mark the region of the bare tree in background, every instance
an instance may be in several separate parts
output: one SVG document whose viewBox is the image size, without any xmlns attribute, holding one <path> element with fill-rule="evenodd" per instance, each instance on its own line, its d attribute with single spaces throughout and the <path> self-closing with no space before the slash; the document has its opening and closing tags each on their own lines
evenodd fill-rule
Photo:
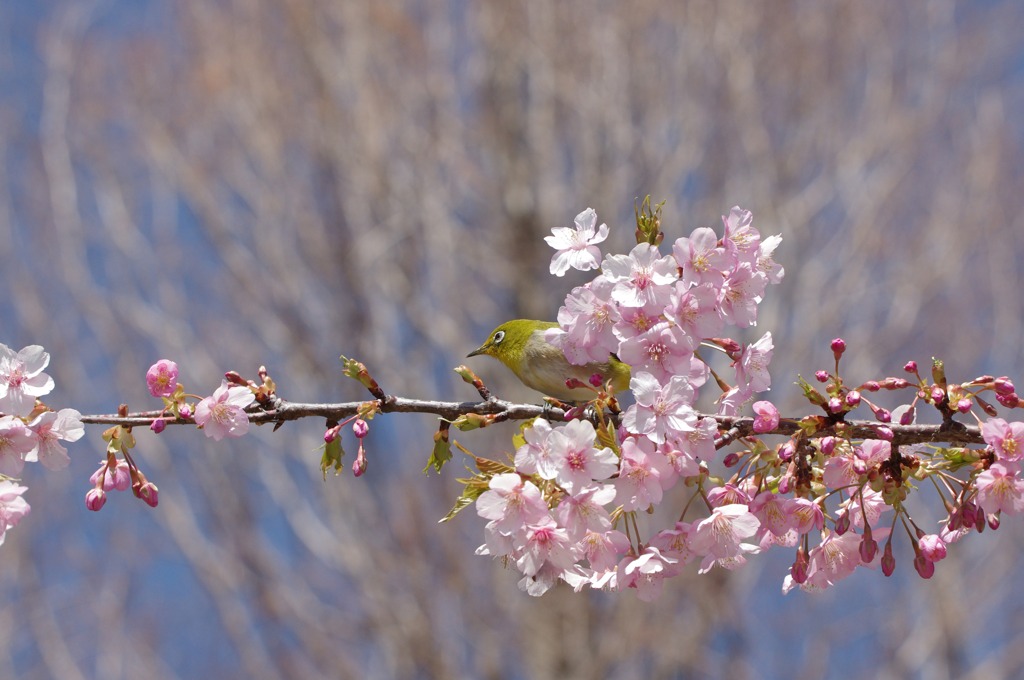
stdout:
<svg viewBox="0 0 1024 680">
<path fill-rule="evenodd" d="M 736 202 L 751 210 L 762 233 L 782 233 L 786 282 L 769 294 L 758 329 L 774 332 L 775 395 L 793 393 L 791 379 L 826 365 L 829 337 L 843 335 L 856 379 L 896 373 L 908 358 L 944 357 L 957 375 L 1014 371 L 1021 363 L 1022 152 L 1020 48 L 1011 26 L 1024 24 L 1024 8 L 1009 2 L 958 8 L 954 3 L 656 2 L 391 2 L 193 0 L 152 6 L 129 31 L 115 22 L 120 3 L 62 3 L 33 25 L 43 73 L 34 105 L 0 98 L 6 163 L 0 166 L 0 275 L 9 294 L 0 307 L 6 344 L 45 344 L 64 404 L 95 412 L 146 405 L 143 372 L 158 357 L 178 359 L 190 391 L 211 391 L 226 368 L 250 375 L 265 362 L 287 398 L 306 401 L 363 398 L 336 370 L 338 353 L 361 358 L 388 391 L 405 396 L 473 398 L 449 370 L 498 322 L 519 316 L 552 318 L 572 282 L 548 277 L 543 235 L 589 205 L 613 226 L 612 249 L 629 244 L 634 198 L 664 199 L 668 238 L 711 225 Z M 1018 571 L 1007 525 L 984 555 L 959 545 L 931 582 L 918 582 L 904 555 L 897 588 L 876 579 L 841 585 L 830 597 L 775 599 L 785 564 L 676 579 L 659 603 L 644 605 L 628 594 L 581 596 L 558 589 L 537 601 L 517 592 L 514 574 L 473 555 L 482 523 L 472 516 L 438 527 L 457 490 L 452 475 L 421 477 L 435 422 L 392 415 L 373 422 L 369 479 L 318 479 L 320 425 L 308 422 L 210 447 L 195 433 L 140 434 L 140 460 L 162 491 L 155 512 L 123 499 L 88 517 L 81 501 L 93 463 L 86 442 L 74 446 L 71 473 L 28 480 L 33 513 L 0 550 L 6 569 L 1 652 L 22 677 L 245 677 L 614 678 L 836 676 L 835 663 L 860 676 L 1012 677 L 1022 670 L 1017 632 L 997 637 L 998 655 L 963 634 L 962 612 L 1001 621 L 1022 606 L 1006 583 Z M 461 439 L 480 452 L 510 448 L 511 427 Z M 479 370 L 503 396 L 536 400 L 492 365 Z M 962 572 L 999 590 L 988 601 L 957 585 Z M 851 612 L 866 653 L 847 642 Z M 99 458 L 98 431 L 87 436 Z"/>
</svg>

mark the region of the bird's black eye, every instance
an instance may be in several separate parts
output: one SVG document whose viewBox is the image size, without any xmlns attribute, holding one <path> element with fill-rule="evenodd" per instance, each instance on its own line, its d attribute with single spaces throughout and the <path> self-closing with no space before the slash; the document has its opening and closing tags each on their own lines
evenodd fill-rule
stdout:
<svg viewBox="0 0 1024 680">
<path fill-rule="evenodd" d="M 496 345 L 500 344 L 503 340 L 505 336 L 505 331 L 499 331 L 494 334 L 492 341 L 493 344 Z"/>
</svg>

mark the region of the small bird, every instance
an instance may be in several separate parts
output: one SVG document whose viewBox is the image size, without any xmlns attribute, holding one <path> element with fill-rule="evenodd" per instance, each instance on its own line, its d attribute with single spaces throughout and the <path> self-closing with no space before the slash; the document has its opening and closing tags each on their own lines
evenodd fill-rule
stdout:
<svg viewBox="0 0 1024 680">
<path fill-rule="evenodd" d="M 570 364 L 562 350 L 544 340 L 544 332 L 548 329 L 557 327 L 558 323 L 524 319 L 518 319 L 503 323 L 491 332 L 486 342 L 467 356 L 488 355 L 501 361 L 528 387 L 549 396 L 565 401 L 584 401 L 594 398 L 595 394 L 592 390 L 580 387 L 570 389 L 566 385 L 566 379 L 575 378 L 588 385 L 593 374 L 600 374 L 602 383 L 612 382 L 612 388 L 616 393 L 628 389 L 630 380 L 630 367 L 611 354 L 605 363 L 591 363 L 579 366 Z"/>
</svg>

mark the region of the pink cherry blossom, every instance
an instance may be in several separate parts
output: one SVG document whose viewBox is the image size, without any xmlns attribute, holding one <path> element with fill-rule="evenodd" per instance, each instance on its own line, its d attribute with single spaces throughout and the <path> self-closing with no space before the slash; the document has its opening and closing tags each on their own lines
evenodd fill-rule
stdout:
<svg viewBox="0 0 1024 680">
<path fill-rule="evenodd" d="M 596 572 L 603 572 L 613 569 L 622 558 L 630 550 L 630 543 L 628 537 L 619 530 L 610 530 L 600 533 L 589 530 L 580 541 L 579 548 L 583 555 L 588 561 L 591 568 Z"/>
<path fill-rule="evenodd" d="M 21 473 L 28 455 L 37 448 L 38 440 L 35 434 L 26 426 L 22 420 L 13 416 L 8 415 L 0 417 L 0 473 L 12 477 L 18 477 Z"/>
<path fill-rule="evenodd" d="M 749 263 L 743 263 L 732 270 L 727 276 L 721 290 L 720 307 L 723 318 L 727 323 L 740 327 L 756 325 L 757 313 L 757 305 L 761 300 L 765 288 L 767 284 L 767 276 L 759 271 L 755 271 Z"/>
<path fill-rule="evenodd" d="M 756 535 L 761 523 L 749 510 L 748 506 L 743 504 L 729 504 L 713 508 L 711 515 L 697 523 L 690 533 L 689 546 L 695 554 L 703 556 L 699 573 L 707 573 L 715 564 L 727 568 L 733 568 L 745 562 L 745 555 L 759 550 L 758 546 L 743 541 Z"/>
<path fill-rule="evenodd" d="M 642 307 L 652 304 L 661 308 L 667 304 L 672 291 L 672 285 L 678 278 L 676 262 L 669 256 L 661 256 L 656 247 L 646 243 L 641 243 L 634 247 L 629 256 L 617 255 L 608 255 L 602 265 L 603 275 L 614 284 L 611 294 L 612 299 L 625 307 Z"/>
<path fill-rule="evenodd" d="M 613 451 L 607 447 L 595 448 L 596 432 L 592 424 L 585 420 L 574 420 L 565 425 L 555 428 L 548 438 L 548 447 L 556 468 L 556 481 L 570 492 L 588 485 L 595 480 L 603 480 L 614 474 L 618 466 L 618 460 Z"/>
<path fill-rule="evenodd" d="M 195 421 L 203 430 L 207 437 L 211 437 L 219 441 L 226 436 L 239 437 L 248 432 L 249 420 L 244 410 L 255 401 L 255 395 L 248 387 L 228 385 L 227 381 L 222 381 L 221 385 L 212 395 L 201 400 L 196 406 Z"/>
<path fill-rule="evenodd" d="M 172 395 L 177 387 L 178 367 L 176 363 L 165 359 L 161 359 L 151 366 L 148 370 L 146 376 L 147 384 L 150 394 L 155 397 L 168 397 Z"/>
<path fill-rule="evenodd" d="M 618 355 L 621 360 L 633 367 L 635 371 L 644 370 L 654 375 L 658 380 L 667 382 L 673 375 L 685 375 L 690 372 L 693 352 L 697 345 L 697 339 L 687 335 L 678 327 L 668 322 L 661 322 L 642 334 L 625 340 L 620 343 Z"/>
<path fill-rule="evenodd" d="M 981 425 L 981 431 L 984 441 L 992 447 L 996 454 L 997 460 L 1017 462 L 1024 458 L 1024 423 L 1018 422 L 1009 423 L 1001 418 L 990 418 Z"/>
<path fill-rule="evenodd" d="M 687 285 L 698 285 L 708 283 L 716 287 L 720 287 L 724 271 L 729 268 L 729 262 L 724 249 L 718 245 L 718 239 L 713 230 L 705 226 L 693 231 L 690 236 L 677 239 L 673 246 L 673 255 L 679 267 L 683 269 L 682 282 Z"/>
<path fill-rule="evenodd" d="M 524 530 L 524 541 L 516 561 L 517 568 L 526 576 L 536 576 L 545 562 L 549 562 L 560 571 L 571 567 L 576 559 L 572 551 L 572 545 L 564 528 L 559 527 L 551 517 L 547 516 L 541 519 L 538 523 L 527 525 Z"/>
<path fill-rule="evenodd" d="M 0 484 L 0 545 L 5 540 L 7 529 L 15 527 L 25 515 L 30 512 L 30 505 L 22 498 L 22 494 L 27 491 L 27 487 L 20 486 L 9 480 L 2 480 Z"/>
<path fill-rule="evenodd" d="M 766 401 L 758 401 L 753 404 L 752 408 L 756 415 L 753 425 L 754 433 L 764 433 L 774 431 L 779 425 L 780 419 L 780 415 L 778 410 L 773 403 Z"/>
<path fill-rule="evenodd" d="M 784 276 L 784 268 L 773 259 L 774 250 L 782 243 L 782 235 L 774 235 L 763 239 L 759 247 L 757 262 L 757 270 L 765 274 L 770 284 L 777 284 L 781 282 Z"/>
<path fill-rule="evenodd" d="M 665 316 L 687 333 L 697 338 L 707 338 L 717 336 L 725 325 L 718 308 L 719 291 L 710 284 L 701 285 L 690 288 L 681 281 L 675 284 L 669 303 L 665 310 Z"/>
<path fill-rule="evenodd" d="M 661 501 L 663 493 L 661 478 L 672 472 L 665 457 L 656 453 L 655 445 L 650 439 L 629 437 L 624 441 L 621 448 L 622 454 L 620 471 L 615 483 L 617 492 L 616 501 L 627 511 L 642 510 Z"/>
<path fill-rule="evenodd" d="M 525 481 L 516 473 L 503 473 L 493 476 L 489 483 L 489 490 L 481 494 L 475 503 L 478 515 L 495 523 L 495 529 L 501 533 L 510 534 L 529 524 L 537 524 L 549 515 L 547 506 L 538 487 L 529 481 Z"/>
<path fill-rule="evenodd" d="M 34 432 L 38 442 L 38 449 L 27 456 L 25 460 L 32 461 L 38 460 L 45 468 L 53 470 L 62 469 L 70 463 L 66 448 L 58 441 L 76 441 L 83 437 L 85 433 L 84 427 L 81 421 L 81 415 L 77 410 L 66 408 L 59 411 L 46 411 L 40 414 L 29 424 L 29 428 Z"/>
<path fill-rule="evenodd" d="M 994 463 L 989 468 L 978 475 L 975 481 L 977 492 L 977 504 L 987 513 L 1004 512 L 1008 514 L 1016 514 L 1024 510 L 1024 481 L 1020 477 L 1019 472 L 1010 470 L 1001 463 Z"/>
<path fill-rule="evenodd" d="M 619 589 L 630 588 L 635 589 L 637 597 L 643 601 L 652 602 L 661 594 L 667 569 L 678 561 L 663 554 L 657 547 L 649 546 L 637 557 L 627 557 L 620 562 L 618 585 Z"/>
<path fill-rule="evenodd" d="M 865 517 L 869 526 L 874 527 L 883 513 L 890 510 L 890 506 L 886 504 L 881 493 L 865 487 L 854 494 L 841 506 L 847 508 L 852 524 L 859 528 L 863 528 Z"/>
<path fill-rule="evenodd" d="M 610 295 L 613 284 L 601 275 L 585 286 L 574 289 L 560 309 L 557 317 L 560 327 L 545 331 L 545 340 L 562 349 L 571 364 L 580 365 L 596 361 L 601 362 L 606 361 L 609 354 L 617 350 L 618 342 L 614 332 L 615 323 L 621 318 L 618 308 L 611 300 Z"/>
<path fill-rule="evenodd" d="M 574 495 L 566 495 L 559 504 L 555 512 L 559 524 L 565 528 L 571 540 L 578 541 L 588 532 L 604 533 L 612 529 L 611 517 L 605 507 L 614 500 L 616 493 L 615 487 L 610 484 L 587 486 Z"/>
<path fill-rule="evenodd" d="M 750 511 L 757 517 L 763 527 L 776 536 L 783 536 L 793 528 L 792 516 L 788 510 L 789 499 L 779 494 L 768 491 L 763 491 L 754 498 L 749 507 Z"/>
<path fill-rule="evenodd" d="M 0 344 L 0 413 L 22 417 L 28 416 L 34 407 L 36 398 L 48 394 L 54 387 L 54 380 L 43 372 L 49 361 L 49 355 L 41 346 L 35 345 L 28 346 L 16 353 L 5 345 Z"/>
<path fill-rule="evenodd" d="M 656 443 L 661 444 L 671 435 L 678 435 L 695 429 L 698 418 L 692 407 L 695 399 L 695 391 L 685 376 L 673 375 L 664 386 L 651 374 L 641 370 L 631 378 L 630 387 L 637 401 L 626 412 L 622 421 L 628 431 L 647 436 Z"/>
<path fill-rule="evenodd" d="M 538 474 L 545 479 L 553 479 L 558 471 L 552 458 L 548 441 L 548 437 L 552 430 L 550 423 L 546 419 L 538 418 L 528 427 L 523 430 L 523 436 L 526 443 L 517 449 L 515 457 L 515 466 L 517 471 L 527 474 Z"/>
<path fill-rule="evenodd" d="M 762 392 L 770 389 L 771 378 L 767 368 L 771 360 L 773 351 L 773 345 L 771 333 L 767 332 L 756 342 L 745 347 L 736 368 L 737 374 L 737 382 L 748 387 L 754 392 Z"/>
<path fill-rule="evenodd" d="M 723 216 L 724 232 L 723 243 L 726 247 L 744 256 L 744 259 L 754 258 L 759 251 L 760 239 L 760 234 L 757 229 L 752 226 L 752 213 L 735 205 L 728 216 Z"/>
<path fill-rule="evenodd" d="M 545 237 L 545 241 L 557 251 L 550 264 L 550 274 L 561 277 L 571 268 L 584 271 L 598 268 L 601 257 L 600 249 L 595 245 L 604 241 L 610 233 L 607 224 L 602 223 L 598 228 L 596 213 L 593 209 L 588 208 L 576 216 L 573 228 L 559 227 L 552 229 L 552 235 Z"/>
</svg>

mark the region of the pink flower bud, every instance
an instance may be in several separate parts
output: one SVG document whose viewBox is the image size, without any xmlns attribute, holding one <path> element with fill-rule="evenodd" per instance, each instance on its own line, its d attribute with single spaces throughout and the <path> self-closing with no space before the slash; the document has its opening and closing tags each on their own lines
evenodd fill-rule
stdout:
<svg viewBox="0 0 1024 680">
<path fill-rule="evenodd" d="M 986 516 L 986 521 L 988 526 L 994 531 L 998 529 L 1000 525 L 1000 515 L 996 513 L 991 513 Z M 984 527 L 984 524 L 980 525 Z"/>
<path fill-rule="evenodd" d="M 994 388 L 997 394 L 1009 394 L 1015 392 L 1014 386 L 1011 380 L 1005 376 L 995 379 Z"/>
<path fill-rule="evenodd" d="M 869 563 L 873 560 L 877 553 L 878 545 L 876 541 L 866 532 L 860 543 L 859 550 L 860 557 L 864 563 Z"/>
<path fill-rule="evenodd" d="M 918 366 L 916 362 L 912 360 L 907 362 L 904 366 L 903 370 L 908 373 L 918 373 Z"/>
<path fill-rule="evenodd" d="M 157 507 L 158 503 L 158 489 L 156 485 L 147 481 L 146 483 L 142 484 L 138 491 L 137 496 L 146 502 L 151 507 Z"/>
<path fill-rule="evenodd" d="M 835 358 L 838 360 L 845 351 L 846 349 L 846 345 L 845 341 L 841 338 L 836 338 L 831 341 L 830 346 L 833 352 Z"/>
<path fill-rule="evenodd" d="M 807 580 L 808 574 L 808 558 L 802 547 L 798 549 L 795 561 L 791 568 L 791 576 L 796 583 L 801 584 Z"/>
<path fill-rule="evenodd" d="M 887 441 L 892 441 L 894 437 L 892 429 L 888 427 L 884 426 L 875 426 L 874 429 L 877 438 Z"/>
<path fill-rule="evenodd" d="M 723 463 L 725 467 L 729 468 L 733 467 L 739 462 L 740 458 L 739 454 L 735 452 L 731 452 L 727 454 L 723 460 Z"/>
<path fill-rule="evenodd" d="M 354 434 L 358 439 L 362 439 L 366 437 L 369 431 L 369 427 L 366 421 L 360 418 L 354 421 L 352 427 Z"/>
<path fill-rule="evenodd" d="M 844 511 L 838 515 L 835 524 L 835 530 L 838 535 L 842 536 L 848 531 L 851 525 L 851 521 L 848 512 Z"/>
<path fill-rule="evenodd" d="M 941 387 L 936 385 L 931 388 L 930 394 L 932 402 L 938 405 L 944 403 L 946 400 L 946 391 Z"/>
<path fill-rule="evenodd" d="M 881 569 L 884 575 L 887 577 L 891 576 L 894 572 L 896 564 L 893 554 L 891 542 L 887 542 L 883 551 L 883 555 L 881 559 Z"/>
<path fill-rule="evenodd" d="M 884 423 L 888 423 L 891 422 L 891 413 L 886 409 L 877 406 L 873 406 L 872 410 L 877 420 Z"/>
<path fill-rule="evenodd" d="M 166 420 L 162 418 L 156 418 L 151 424 L 150 428 L 153 432 L 158 434 L 164 431 L 166 424 Z"/>
<path fill-rule="evenodd" d="M 916 415 L 916 407 L 911 406 L 911 407 L 902 413 L 900 417 L 900 425 L 906 426 L 914 423 Z"/>
<path fill-rule="evenodd" d="M 934 562 L 929 561 L 922 555 L 917 555 L 913 561 L 915 569 L 922 578 L 927 579 L 931 578 L 934 574 L 935 569 Z"/>
<path fill-rule="evenodd" d="M 178 409 L 179 416 L 183 419 L 188 419 L 192 417 L 192 410 L 189 404 L 182 404 Z"/>
<path fill-rule="evenodd" d="M 1019 404 L 1019 396 L 1015 393 L 1012 392 L 1008 394 L 997 394 L 996 399 L 1002 405 L 1007 408 L 1016 408 Z"/>
<path fill-rule="evenodd" d="M 918 546 L 923 556 L 930 562 L 937 562 L 945 558 L 947 554 L 947 550 L 946 545 L 937 534 L 927 534 L 918 539 Z"/>
<path fill-rule="evenodd" d="M 596 388 L 601 388 L 603 384 L 603 376 L 599 373 L 595 373 L 590 376 L 589 381 L 592 386 Z"/>
<path fill-rule="evenodd" d="M 831 456 L 834 451 L 838 440 L 832 436 L 827 436 L 821 439 L 820 444 L 821 452 L 826 456 Z"/>
<path fill-rule="evenodd" d="M 861 393 L 856 390 L 852 390 L 845 396 L 845 401 L 848 406 L 852 408 L 856 408 L 860 404 L 861 400 Z"/>
<path fill-rule="evenodd" d="M 815 372 L 815 377 L 818 382 L 824 383 L 828 381 L 830 377 L 829 373 L 823 370 L 819 370 Z"/>
<path fill-rule="evenodd" d="M 843 411 L 843 402 L 837 397 L 831 397 L 828 402 L 828 408 L 831 413 L 839 413 Z"/>
<path fill-rule="evenodd" d="M 106 501 L 106 493 L 100 488 L 92 488 L 87 493 L 85 499 L 85 503 L 88 510 L 93 511 L 99 511 L 104 505 Z"/>
<path fill-rule="evenodd" d="M 862 389 L 865 389 L 870 392 L 876 392 L 880 390 L 881 386 L 878 381 L 873 380 L 869 380 L 862 385 Z"/>
</svg>

